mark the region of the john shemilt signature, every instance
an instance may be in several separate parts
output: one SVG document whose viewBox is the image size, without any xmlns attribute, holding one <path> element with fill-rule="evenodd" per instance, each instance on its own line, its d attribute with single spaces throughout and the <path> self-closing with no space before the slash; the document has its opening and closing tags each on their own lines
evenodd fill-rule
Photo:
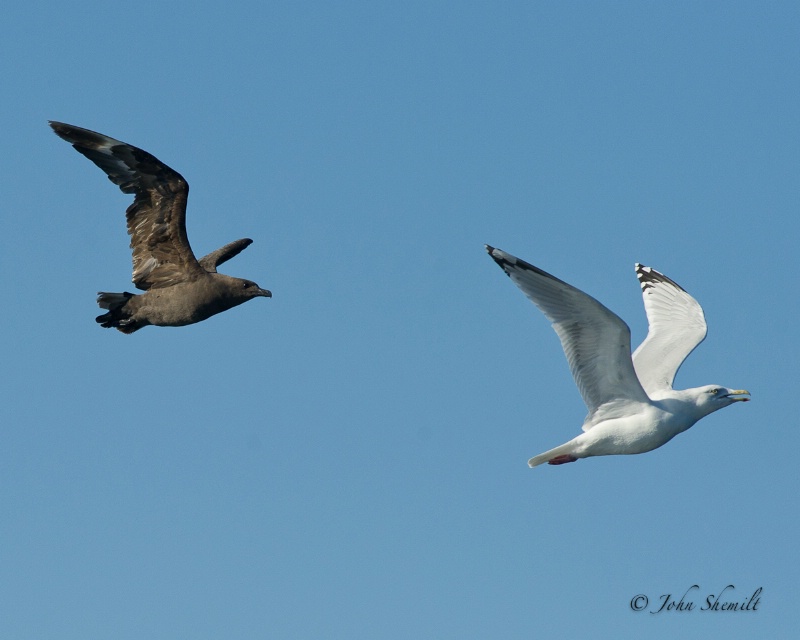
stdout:
<svg viewBox="0 0 800 640">
<path fill-rule="evenodd" d="M 702 605 L 698 607 L 694 600 L 690 599 L 690 593 L 695 590 L 700 590 L 700 586 L 695 584 L 689 587 L 677 601 L 671 593 L 663 594 L 660 598 L 660 607 L 649 610 L 651 614 L 676 611 L 692 611 L 696 609 L 700 611 L 758 611 L 762 590 L 761 586 L 753 592 L 742 598 L 734 598 L 735 585 L 729 584 L 717 594 L 709 594 Z M 630 604 L 631 609 L 635 611 L 642 611 L 647 609 L 649 605 L 649 599 L 645 594 L 640 594 L 631 599 Z"/>
</svg>

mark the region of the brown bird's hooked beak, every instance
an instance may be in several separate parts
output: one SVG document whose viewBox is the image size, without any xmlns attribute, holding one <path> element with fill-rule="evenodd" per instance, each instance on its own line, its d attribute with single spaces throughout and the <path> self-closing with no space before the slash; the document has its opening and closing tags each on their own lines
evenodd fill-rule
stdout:
<svg viewBox="0 0 800 640">
<path fill-rule="evenodd" d="M 745 402 L 750 401 L 750 392 L 746 390 L 731 390 L 726 396 L 733 401 L 738 401 Z M 749 397 L 733 397 L 736 396 L 743 396 L 745 395 Z"/>
<path fill-rule="evenodd" d="M 271 298 L 273 296 L 272 295 L 271 291 L 264 289 L 260 289 L 260 287 L 256 295 L 259 296 Z"/>
</svg>

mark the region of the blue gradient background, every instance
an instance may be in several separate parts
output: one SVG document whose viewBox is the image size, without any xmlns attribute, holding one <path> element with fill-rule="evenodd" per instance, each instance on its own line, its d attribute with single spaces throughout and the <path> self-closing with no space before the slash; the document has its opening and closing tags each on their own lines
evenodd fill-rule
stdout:
<svg viewBox="0 0 800 640">
<path fill-rule="evenodd" d="M 798 209 L 800 205 L 800 7 L 792 2 L 145 2 L 10 2 L 0 25 L 2 231 L 2 446 L 0 450 L 0 637 L 17 639 L 304 638 L 723 638 L 788 637 L 797 630 L 797 515 Z M 484 242 L 514 253 L 595 296 L 629 323 L 637 345 L 647 330 L 633 262 L 654 266 L 684 286 L 705 308 L 710 335 L 679 372 L 678 387 L 716 383 L 753 392 L 753 402 L 720 411 L 654 453 L 529 470 L 525 460 L 576 435 L 585 412 L 554 332 L 483 251 Z M 95 291 L 131 289 L 123 211 L 131 200 L 47 128 L 48 118 L 74 123 L 140 146 L 181 172 L 190 183 L 188 234 L 198 256 L 241 236 L 256 242 L 222 269 L 271 289 L 275 294 L 182 330 L 148 328 L 130 337 L 96 326 Z M 763 586 L 758 612 L 632 612 L 630 598 L 682 594 L 695 583 L 696 606 L 731 583 L 742 600 Z"/>
</svg>

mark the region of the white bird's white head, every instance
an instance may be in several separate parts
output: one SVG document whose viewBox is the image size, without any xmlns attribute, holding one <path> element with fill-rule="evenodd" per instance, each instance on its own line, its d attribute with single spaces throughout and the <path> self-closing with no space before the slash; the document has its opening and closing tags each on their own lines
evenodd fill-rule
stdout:
<svg viewBox="0 0 800 640">
<path fill-rule="evenodd" d="M 713 412 L 737 402 L 746 402 L 750 400 L 750 393 L 746 390 L 736 390 L 717 385 L 708 385 L 686 391 L 694 392 L 696 406 L 702 411 L 703 417 Z"/>
</svg>

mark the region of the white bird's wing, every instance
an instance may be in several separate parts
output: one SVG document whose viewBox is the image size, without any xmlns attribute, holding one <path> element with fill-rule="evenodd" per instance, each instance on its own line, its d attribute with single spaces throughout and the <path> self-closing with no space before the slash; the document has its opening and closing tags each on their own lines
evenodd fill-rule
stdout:
<svg viewBox="0 0 800 640">
<path fill-rule="evenodd" d="M 536 267 L 505 252 L 486 245 L 489 254 L 511 279 L 551 322 L 561 341 L 570 369 L 589 412 L 583 430 L 592 427 L 592 415 L 605 404 L 603 412 L 607 412 L 616 401 L 650 403 L 650 401 L 636 376 L 631 359 L 630 331 L 625 322 L 595 299 Z"/>
<path fill-rule="evenodd" d="M 633 364 L 639 380 L 647 393 L 651 395 L 660 391 L 671 390 L 676 373 L 686 358 L 706 337 L 707 327 L 702 309 L 698 302 L 674 281 L 655 270 L 636 263 L 636 274 L 641 286 L 644 304 L 649 326 L 647 337 L 633 354 Z"/>
</svg>

